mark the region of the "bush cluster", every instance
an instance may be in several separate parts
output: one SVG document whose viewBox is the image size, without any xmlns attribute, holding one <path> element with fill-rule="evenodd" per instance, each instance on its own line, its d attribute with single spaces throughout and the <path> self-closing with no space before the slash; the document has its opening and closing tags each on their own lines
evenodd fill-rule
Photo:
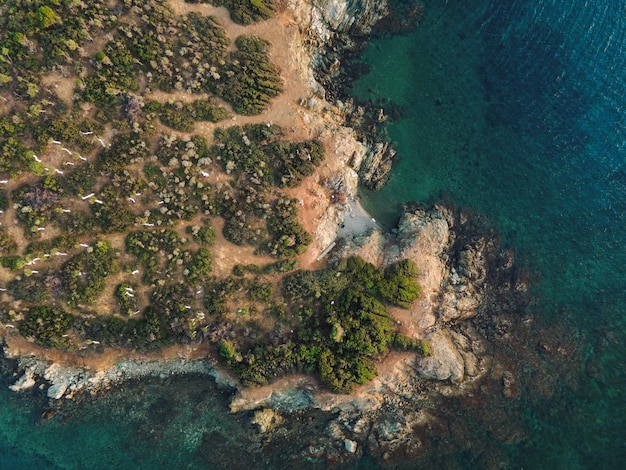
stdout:
<svg viewBox="0 0 626 470">
<path fill-rule="evenodd" d="M 12 253 L 16 250 L 17 246 L 15 241 L 4 229 L 0 229 L 0 254 L 8 255 Z"/>
<path fill-rule="evenodd" d="M 119 304 L 120 310 L 120 314 L 127 316 L 135 314 L 137 310 L 137 299 L 135 291 L 137 286 L 134 284 L 121 283 L 123 284 L 119 284 L 115 290 L 115 296 Z"/>
<path fill-rule="evenodd" d="M 47 306 L 36 306 L 29 309 L 24 320 L 20 323 L 19 328 L 20 333 L 26 337 L 33 337 L 37 343 L 47 347 L 55 347 L 63 349 L 67 349 L 70 344 L 68 340 L 62 336 L 71 328 L 73 320 L 73 316 L 60 308 Z"/>
<path fill-rule="evenodd" d="M 196 100 L 190 103 L 185 103 L 179 102 L 162 104 L 158 103 L 151 108 L 155 108 L 162 123 L 171 128 L 183 132 L 189 132 L 193 131 L 195 122 L 201 122 L 203 121 L 215 123 L 233 117 L 224 107 L 215 105 L 211 101 L 203 100 Z"/>
<path fill-rule="evenodd" d="M 74 329 L 80 332 L 83 336 L 98 340 L 104 345 L 115 347 L 132 348 L 143 351 L 148 350 L 155 350 L 169 344 L 173 341 L 172 333 L 165 325 L 163 319 L 155 308 L 149 307 L 142 312 L 141 318 L 135 318 L 123 319 L 117 316 L 86 318 L 75 319 Z"/>
<path fill-rule="evenodd" d="M 39 276 L 33 276 L 18 279 L 14 279 L 7 284 L 7 290 L 14 298 L 30 304 L 44 304 L 49 301 L 51 297 L 48 288 L 46 287 L 44 279 Z"/>
<path fill-rule="evenodd" d="M 208 225 L 202 226 L 195 225 L 193 226 L 188 226 L 186 229 L 186 233 L 192 235 L 194 242 L 205 245 L 211 245 L 215 243 L 216 237 L 215 231 L 212 226 Z"/>
<path fill-rule="evenodd" d="M 281 127 L 274 125 L 250 124 L 241 127 L 235 126 L 225 129 L 215 129 L 215 144 L 211 150 L 216 159 L 220 162 L 227 173 L 231 173 L 240 178 L 244 177 L 252 184 L 264 187 L 268 185 L 275 185 L 280 187 L 295 186 L 300 183 L 302 179 L 312 174 L 324 158 L 324 149 L 322 144 L 315 140 L 296 143 L 279 140 L 283 133 Z"/>
<path fill-rule="evenodd" d="M 92 213 L 102 229 L 103 233 L 110 233 L 123 232 L 129 228 L 135 221 L 135 216 L 130 207 L 127 201 L 119 197 L 119 190 L 111 184 L 106 184 L 98 196 L 97 200 L 103 203 L 93 202 L 90 206 Z"/>
<path fill-rule="evenodd" d="M 225 172 L 233 175 L 232 189 L 219 195 L 217 213 L 225 218 L 224 236 L 233 243 L 259 245 L 261 251 L 277 258 L 293 257 L 302 253 L 311 240 L 310 236 L 297 221 L 297 201 L 274 191 L 278 196 L 271 200 L 268 196 L 270 188 L 276 185 L 280 187 L 297 184 L 305 177 L 311 174 L 323 159 L 323 146 L 317 141 L 294 143 L 281 141 L 282 129 L 274 125 L 244 125 L 246 126 L 215 130 L 215 143 L 211 150 L 213 158 L 221 164 Z"/>
<path fill-rule="evenodd" d="M 176 277 L 180 270 L 179 267 L 184 263 L 177 260 L 183 260 L 188 257 L 188 253 L 183 250 L 185 243 L 174 230 L 168 229 L 158 229 L 160 230 L 150 231 L 146 230 L 129 233 L 126 238 L 126 248 L 127 252 L 137 257 L 144 267 L 146 279 L 150 282 L 155 282 L 160 279 L 171 279 Z"/>
<path fill-rule="evenodd" d="M 269 43 L 265 39 L 247 36 L 241 36 L 236 39 L 235 43 L 237 50 L 231 53 L 231 61 L 226 64 L 223 69 L 223 75 L 220 80 L 210 81 L 207 85 L 209 90 L 215 93 L 230 103 L 237 114 L 252 115 L 260 114 L 268 105 L 271 98 L 276 96 L 282 92 L 282 80 L 277 69 L 268 57 Z"/>
<path fill-rule="evenodd" d="M 120 132 L 114 136 L 110 146 L 104 149 L 97 155 L 96 168 L 102 175 L 110 175 L 122 170 L 128 165 L 139 162 L 149 154 L 149 147 L 144 135 L 137 132 Z"/>
<path fill-rule="evenodd" d="M 272 212 L 267 224 L 268 238 L 267 242 L 263 245 L 262 250 L 272 256 L 279 258 L 286 258 L 295 257 L 303 253 L 308 245 L 312 242 L 312 238 L 310 234 L 306 232 L 297 219 L 297 200 L 284 197 L 279 197 L 272 205 Z"/>
<path fill-rule="evenodd" d="M 117 272 L 118 268 L 117 254 L 108 241 L 98 241 L 91 248 L 74 256 L 61 267 L 60 274 L 66 301 L 70 306 L 89 305 L 94 303 L 105 287 L 105 281 L 108 276 Z"/>
<path fill-rule="evenodd" d="M 336 392 L 349 393 L 358 385 L 365 383 L 373 378 L 376 372 L 374 361 L 391 348 L 416 351 L 425 355 L 432 353 L 427 343 L 415 340 L 394 332 L 394 323 L 385 306 L 386 297 L 380 291 L 380 285 L 387 286 L 386 282 L 404 276 L 409 284 L 416 287 L 415 278 L 416 268 L 413 263 L 405 260 L 381 270 L 359 258 L 351 257 L 330 268 L 319 271 L 297 271 L 283 278 L 283 292 L 298 320 L 293 337 L 287 343 L 280 345 L 258 344 L 247 350 L 236 350 L 233 356 L 240 359 L 227 361 L 238 373 L 245 383 L 256 384 L 268 383 L 274 376 L 298 370 L 315 372 L 327 387 Z M 404 303 L 409 297 L 402 297 Z"/>
</svg>

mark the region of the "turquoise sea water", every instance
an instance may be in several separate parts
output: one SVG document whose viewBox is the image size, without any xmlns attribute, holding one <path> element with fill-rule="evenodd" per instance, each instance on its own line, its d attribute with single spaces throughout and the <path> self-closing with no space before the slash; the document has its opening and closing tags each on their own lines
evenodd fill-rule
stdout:
<svg viewBox="0 0 626 470">
<path fill-rule="evenodd" d="M 162 380 L 154 379 L 144 380 L 140 383 L 130 383 L 93 401 L 78 404 L 66 403 L 55 417 L 46 421 L 40 418 L 43 401 L 29 393 L 18 395 L 8 390 L 6 381 L 2 381 L 0 392 L 0 469 L 188 469 L 204 468 L 221 469 L 256 468 L 249 437 L 253 435 L 247 416 L 234 417 L 228 413 L 228 401 L 226 395 L 208 377 L 193 375 Z"/>
<path fill-rule="evenodd" d="M 355 96 L 376 102 L 402 105 L 405 117 L 389 126 L 390 137 L 397 143 L 400 159 L 386 188 L 377 193 L 363 195 L 367 207 L 379 219 L 392 226 L 398 204 L 412 199 L 427 203 L 446 201 L 484 213 L 537 281 L 532 312 L 552 322 L 565 322 L 580 338 L 579 386 L 562 388 L 550 398 L 527 398 L 525 418 L 534 436 L 522 446 L 507 449 L 516 468 L 622 468 L 626 457 L 626 408 L 625 404 L 626 324 L 626 1 L 622 0 L 448 0 L 425 0 L 425 17 L 418 30 L 408 35 L 374 40 L 362 59 L 371 65 L 371 73 L 354 84 Z M 186 377 L 130 385 L 93 403 L 69 406 L 48 422 L 41 422 L 39 401 L 30 395 L 15 395 L 7 389 L 8 381 L 0 382 L 0 469 L 115 468 L 141 469 L 176 468 L 270 468 L 269 463 L 256 460 L 258 440 L 247 416 L 235 417 L 228 415 L 225 395 L 204 378 Z M 283 444 L 283 453 L 290 453 L 290 446 Z"/>
<path fill-rule="evenodd" d="M 397 143 L 399 161 L 387 186 L 377 193 L 364 193 L 364 206 L 386 224 L 393 225 L 398 205 L 409 200 L 430 203 L 446 201 L 484 213 L 503 236 L 503 242 L 515 248 L 518 260 L 537 281 L 533 313 L 551 321 L 566 322 L 581 338 L 580 387 L 559 394 L 557 399 L 528 405 L 527 418 L 536 433 L 533 443 L 519 455 L 519 463 L 535 468 L 621 468 L 626 457 L 626 373 L 626 321 L 626 3 L 622 0 L 479 0 L 471 3 L 459 0 L 425 0 L 425 16 L 419 28 L 411 34 L 374 40 L 362 58 L 371 71 L 354 84 L 353 93 L 358 98 L 383 105 L 394 104 L 404 107 L 404 117 L 388 126 L 390 138 Z"/>
</svg>

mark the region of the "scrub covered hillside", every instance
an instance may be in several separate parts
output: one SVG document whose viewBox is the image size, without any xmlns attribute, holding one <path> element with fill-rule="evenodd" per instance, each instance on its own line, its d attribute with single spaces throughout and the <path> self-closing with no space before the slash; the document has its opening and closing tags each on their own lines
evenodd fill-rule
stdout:
<svg viewBox="0 0 626 470">
<path fill-rule="evenodd" d="M 394 333 L 394 326 L 385 305 L 409 306 L 419 295 L 413 264 L 401 263 L 383 271 L 354 258 L 319 272 L 293 272 L 311 239 L 298 220 L 298 202 L 285 192 L 313 174 L 324 158 L 324 147 L 318 140 L 287 141 L 280 126 L 265 122 L 233 126 L 234 115 L 260 115 L 285 86 L 270 57 L 271 43 L 257 36 L 241 35 L 232 42 L 216 18 L 195 13 L 175 15 L 165 2 L 152 0 L 109 3 L 90 1 L 45 2 L 10 0 L 0 5 L 0 266 L 0 313 L 3 321 L 39 345 L 79 353 L 100 351 L 106 346 L 146 351 L 176 343 L 206 342 L 215 346 L 218 356 L 248 384 L 265 383 L 278 375 L 299 370 L 316 372 L 332 390 L 345 392 L 375 376 L 374 360 L 391 347 L 427 352 L 427 346 Z M 267 18 L 275 9 L 271 2 L 213 2 L 228 7 L 234 21 L 245 24 Z M 214 252 L 216 247 L 249 253 L 250 263 L 236 264 L 231 274 L 216 274 Z"/>
</svg>

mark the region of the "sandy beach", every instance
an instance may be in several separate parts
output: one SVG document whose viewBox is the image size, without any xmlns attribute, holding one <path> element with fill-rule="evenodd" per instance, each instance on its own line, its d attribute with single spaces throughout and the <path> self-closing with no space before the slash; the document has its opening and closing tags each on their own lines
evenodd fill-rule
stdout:
<svg viewBox="0 0 626 470">
<path fill-rule="evenodd" d="M 338 238 L 346 238 L 355 237 L 376 229 L 381 229 L 375 219 L 370 216 L 360 203 L 357 198 L 349 200 L 346 216 L 337 233 Z"/>
</svg>

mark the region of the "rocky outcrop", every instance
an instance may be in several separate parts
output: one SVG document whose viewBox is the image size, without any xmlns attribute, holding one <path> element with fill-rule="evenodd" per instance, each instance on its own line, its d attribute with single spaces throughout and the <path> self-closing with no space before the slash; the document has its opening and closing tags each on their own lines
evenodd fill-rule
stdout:
<svg viewBox="0 0 626 470">
<path fill-rule="evenodd" d="M 415 369 L 418 375 L 423 378 L 444 381 L 459 382 L 463 380 L 464 376 L 464 360 L 458 349 L 452 341 L 448 333 L 444 330 L 431 333 L 427 336 L 432 349 L 432 356 L 421 357 L 416 360 Z"/>
<path fill-rule="evenodd" d="M 283 423 L 284 419 L 277 412 L 270 408 L 264 408 L 264 409 L 256 411 L 252 420 L 251 423 L 257 425 L 261 434 L 265 433 L 272 430 L 278 426 Z"/>
<path fill-rule="evenodd" d="M 370 146 L 366 154 L 360 160 L 356 158 L 351 161 L 352 167 L 358 170 L 361 180 L 368 189 L 373 190 L 378 190 L 386 183 L 396 155 L 396 151 L 388 141 L 379 141 Z"/>
<path fill-rule="evenodd" d="M 291 2 L 291 6 L 299 15 L 299 24 L 308 26 L 315 35 L 323 42 L 329 42 L 332 38 L 342 34 L 368 34 L 374 25 L 388 14 L 387 0 L 315 0 L 307 1 L 295 0 Z"/>
<path fill-rule="evenodd" d="M 153 360 L 123 360 L 114 366 L 94 371 L 86 368 L 69 366 L 33 357 L 20 356 L 13 359 L 17 360 L 17 368 L 21 373 L 10 389 L 16 391 L 23 391 L 33 387 L 39 382 L 45 387 L 47 397 L 53 400 L 64 398 L 72 399 L 81 393 L 95 394 L 109 389 L 129 380 L 135 380 L 147 377 L 166 377 L 172 375 L 197 374 L 212 377 L 218 385 L 224 388 L 235 388 L 236 384 L 229 377 L 218 370 L 209 361 L 189 361 L 182 359 L 161 361 Z M 5 355 L 9 352 L 5 349 Z"/>
<path fill-rule="evenodd" d="M 335 112 L 341 116 L 339 127 L 349 123 L 356 135 L 350 136 L 348 140 L 355 137 L 362 147 L 349 154 L 349 164 L 358 173 L 361 183 L 370 189 L 378 189 L 385 183 L 392 166 L 396 152 L 384 134 L 379 132 L 377 125 L 388 118 L 382 109 L 369 109 L 363 106 L 355 106 L 351 99 L 346 98 L 344 91 L 353 80 L 346 67 L 341 66 L 364 47 L 367 35 L 377 23 L 389 15 L 388 1 L 360 0 L 320 0 L 302 1 L 294 0 L 290 4 L 302 31 L 302 45 L 309 57 L 302 62 L 307 62 L 312 75 L 310 79 L 311 89 L 316 91 L 322 99 L 325 107 L 329 105 L 335 108 Z M 310 110 L 318 107 L 312 98 L 306 105 Z"/>
<path fill-rule="evenodd" d="M 355 459 L 364 451 L 382 461 L 392 461 L 400 455 L 417 459 L 426 458 L 431 440 L 446 432 L 436 404 L 441 403 L 445 410 L 451 405 L 446 401 L 456 396 L 455 403 L 496 390 L 502 398 L 512 400 L 519 394 L 519 370 L 509 364 L 509 345 L 497 331 L 499 324 L 508 329 L 521 324 L 509 316 L 522 311 L 526 304 L 524 279 L 518 276 L 510 253 L 500 248 L 498 238 L 480 217 L 453 208 L 438 206 L 427 208 L 409 204 L 392 235 L 376 230 L 343 241 L 342 246 L 332 255 L 338 258 L 354 253 L 375 264 L 383 266 L 404 258 L 414 259 L 420 267 L 419 281 L 423 288 L 423 296 L 410 310 L 396 312 L 403 329 L 415 337 L 428 339 L 433 355 L 424 357 L 407 354 L 395 359 L 392 366 L 387 360 L 375 380 L 359 389 L 355 395 L 344 397 L 310 392 L 315 389 L 315 383 L 299 384 L 297 395 L 310 399 L 309 407 L 340 413 L 328 424 L 326 436 L 315 438 L 303 451 L 299 458 L 321 458 L 342 465 Z M 284 413 L 289 413 L 289 403 L 301 403 L 286 392 L 284 402 L 274 392 L 261 401 L 249 400 L 244 392 L 235 399 L 238 410 L 274 407 Z"/>
<path fill-rule="evenodd" d="M 18 392 L 29 389 L 35 386 L 36 382 L 34 374 L 32 370 L 27 369 L 19 379 L 13 384 L 9 386 L 9 389 L 13 391 Z"/>
</svg>

